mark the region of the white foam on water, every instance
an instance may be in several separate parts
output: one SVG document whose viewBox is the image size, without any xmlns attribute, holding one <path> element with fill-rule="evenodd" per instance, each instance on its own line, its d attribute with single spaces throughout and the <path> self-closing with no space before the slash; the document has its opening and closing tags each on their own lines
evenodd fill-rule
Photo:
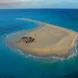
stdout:
<svg viewBox="0 0 78 78">
<path fill-rule="evenodd" d="M 19 52 L 20 55 L 25 55 L 21 50 L 17 49 L 14 49 Z"/>
<path fill-rule="evenodd" d="M 75 53 L 70 55 L 66 58 L 69 59 L 78 55 Z"/>
<path fill-rule="evenodd" d="M 60 58 L 61 61 L 64 61 L 66 59 L 64 58 Z"/>
</svg>

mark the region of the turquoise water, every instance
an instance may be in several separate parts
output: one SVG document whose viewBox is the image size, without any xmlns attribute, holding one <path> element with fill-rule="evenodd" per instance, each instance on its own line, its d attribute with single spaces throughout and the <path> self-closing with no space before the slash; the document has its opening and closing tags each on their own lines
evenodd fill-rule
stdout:
<svg viewBox="0 0 78 78">
<path fill-rule="evenodd" d="M 18 53 L 19 52 L 16 52 L 8 48 L 5 44 L 5 39 L 8 34 L 14 33 L 18 31 L 18 32 L 22 30 L 34 28 L 36 27 L 36 24 L 28 22 L 21 20 L 17 20 L 14 18 L 28 18 L 32 19 L 37 20 L 48 23 L 61 26 L 62 27 L 63 27 L 76 31 L 78 31 L 78 9 L 41 9 L 43 10 L 39 9 L 32 9 L 34 10 L 25 9 L 21 10 L 21 9 L 19 10 L 0 10 L 0 77 L 5 78 L 72 78 L 76 77 L 76 78 L 78 77 L 77 73 L 78 75 L 78 57 L 72 58 L 69 60 L 53 62 L 47 61 L 38 61 L 31 58 L 26 58 Z"/>
</svg>

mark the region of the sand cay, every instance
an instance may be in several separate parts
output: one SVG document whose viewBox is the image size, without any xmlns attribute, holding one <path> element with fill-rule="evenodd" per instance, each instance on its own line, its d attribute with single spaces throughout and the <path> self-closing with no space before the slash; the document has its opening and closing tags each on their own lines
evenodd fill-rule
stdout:
<svg viewBox="0 0 78 78">
<path fill-rule="evenodd" d="M 32 30 L 33 31 L 28 32 L 24 32 L 24 35 L 23 33 L 18 35 L 22 35 L 23 36 L 16 40 L 15 42 L 15 38 L 14 41 L 13 40 L 14 44 L 14 45 L 24 53 L 26 54 L 30 54 L 36 56 L 45 57 L 52 56 L 67 57 L 71 54 L 75 52 L 73 52 L 75 48 L 76 39 L 78 35 L 77 32 L 63 28 L 60 28 L 62 27 L 52 25 L 45 23 L 34 20 L 22 18 L 18 18 L 16 19 L 23 20 L 24 20 L 40 24 L 40 27 L 37 28 Z M 26 43 L 24 39 L 23 41 L 22 37 L 28 37 L 33 37 L 34 39 L 34 41 L 30 43 Z M 16 36 L 18 36 L 17 34 Z"/>
</svg>

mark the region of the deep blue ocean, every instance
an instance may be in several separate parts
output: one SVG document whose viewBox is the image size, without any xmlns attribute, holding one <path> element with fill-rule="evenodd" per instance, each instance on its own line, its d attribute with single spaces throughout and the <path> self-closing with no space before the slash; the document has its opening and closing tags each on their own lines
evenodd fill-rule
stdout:
<svg viewBox="0 0 78 78">
<path fill-rule="evenodd" d="M 14 18 L 29 18 L 35 20 L 37 20 L 51 24 L 56 25 L 70 29 L 78 32 L 78 9 L 6 9 L 8 10 L 3 9 L 5 10 L 0 10 L 0 78 L 78 78 L 78 57 L 72 58 L 68 60 L 62 61 L 50 62 L 52 61 L 39 61 L 38 59 L 38 61 L 31 58 L 26 58 L 18 53 L 19 52 L 15 52 L 7 47 L 5 44 L 5 40 L 7 35 L 13 33 L 18 32 L 22 30 L 34 28 L 36 27 L 36 24 L 35 24 L 21 20 L 17 20 Z"/>
</svg>

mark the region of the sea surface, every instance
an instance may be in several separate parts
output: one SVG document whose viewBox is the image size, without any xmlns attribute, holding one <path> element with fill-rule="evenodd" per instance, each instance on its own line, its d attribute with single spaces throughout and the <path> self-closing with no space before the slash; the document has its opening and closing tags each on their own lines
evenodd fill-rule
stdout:
<svg viewBox="0 0 78 78">
<path fill-rule="evenodd" d="M 16 18 L 29 18 L 31 19 L 40 21 L 55 25 L 59 26 L 76 31 L 77 33 L 78 31 L 78 9 L 10 9 L 4 10 L 6 9 L 2 10 L 4 9 L 0 10 L 0 78 L 78 78 L 78 57 L 75 57 L 68 60 L 60 61 L 56 61 L 54 62 L 50 61 L 46 61 L 38 60 L 31 58 L 27 58 L 20 54 L 21 53 L 16 52 L 13 50 L 8 48 L 6 44 L 5 45 L 5 40 L 7 36 L 8 35 L 14 33 L 19 32 L 23 30 L 29 30 L 36 27 L 38 25 L 30 22 L 27 22 L 23 20 L 16 20 Z"/>
</svg>

